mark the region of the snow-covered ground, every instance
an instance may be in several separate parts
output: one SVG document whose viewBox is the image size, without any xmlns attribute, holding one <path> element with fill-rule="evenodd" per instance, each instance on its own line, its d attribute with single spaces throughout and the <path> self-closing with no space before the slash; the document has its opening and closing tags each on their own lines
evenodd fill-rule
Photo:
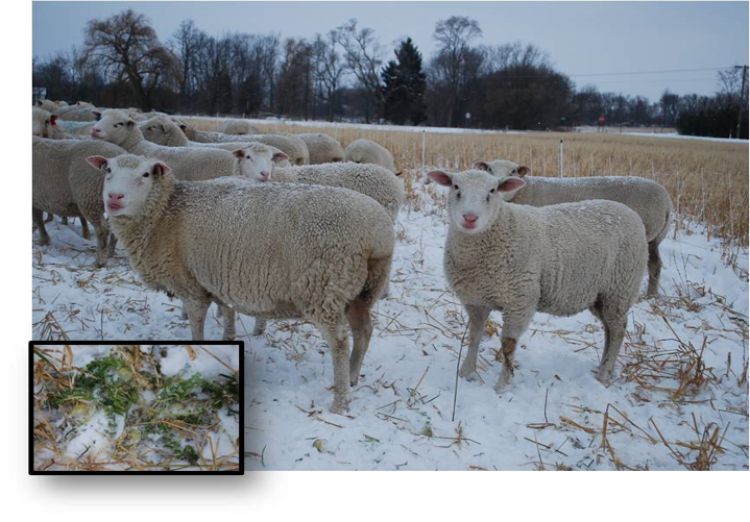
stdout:
<svg viewBox="0 0 750 522">
<path fill-rule="evenodd" d="M 148 458 L 159 470 L 159 440 L 146 441 L 146 435 L 133 437 L 133 430 L 140 431 L 132 425 L 133 410 L 142 411 L 152 406 L 160 390 L 143 389 L 128 415 L 109 415 L 100 407 L 87 408 L 85 400 L 71 410 L 35 408 L 40 404 L 35 402 L 34 426 L 45 426 L 38 431 L 45 434 L 48 444 L 36 437 L 34 456 L 35 469 L 46 471 L 73 470 L 133 470 L 127 463 L 143 462 L 137 454 L 145 451 L 137 445 L 145 447 Z M 158 359 L 161 378 L 175 377 L 185 379 L 198 375 L 210 382 L 221 383 L 224 375 L 238 372 L 240 353 L 237 345 L 190 345 L 142 345 L 138 348 L 144 358 L 153 353 Z M 214 469 L 236 469 L 238 461 L 239 414 L 218 410 L 215 415 L 219 422 L 209 428 L 195 432 L 189 441 L 181 440 L 182 444 L 187 444 L 198 449 L 196 458 L 204 466 L 219 462 Z M 126 352 L 118 352 L 116 345 L 42 345 L 35 349 L 35 365 L 42 362 L 36 349 L 61 372 L 65 372 L 74 381 L 91 362 Z M 185 471 L 206 469 L 178 461 L 168 469 Z M 35 372 L 35 394 L 50 390 L 50 384 L 41 385 Z M 123 457 L 123 447 L 130 447 L 130 456 Z M 114 379 L 123 377 L 123 373 L 115 372 Z M 208 399 L 197 397 L 195 404 Z M 139 365 L 138 372 L 146 369 Z M 113 456 L 115 451 L 119 452 L 117 457 Z M 51 367 L 45 366 L 46 373 Z"/>
<path fill-rule="evenodd" d="M 725 470 L 748 470 L 748 312 L 747 249 L 738 250 L 730 266 L 725 265 L 719 240 L 709 239 L 699 227 L 683 227 L 663 243 L 662 297 L 638 302 L 631 312 L 626 341 L 619 358 L 618 377 L 608 389 L 593 378 L 605 336 L 600 325 L 588 312 L 564 319 L 538 313 L 518 345 L 516 378 L 508 390 L 498 397 L 492 388 L 501 368 L 494 358 L 502 315 L 493 312 L 481 346 L 478 382 L 456 381 L 457 360 L 466 323 L 464 311 L 446 285 L 441 263 L 446 229 L 442 196 L 434 185 L 417 185 L 417 195 L 401 213 L 389 296 L 375 307 L 375 330 L 348 416 L 330 414 L 327 409 L 332 399 L 332 364 L 323 339 L 311 325 L 295 321 L 272 321 L 263 337 L 251 337 L 253 319 L 243 316 L 238 323 L 238 335 L 246 341 L 246 465 L 251 469 L 649 469 L 683 469 L 689 466 Z M 107 269 L 93 269 L 94 246 L 80 237 L 78 224 L 50 224 L 51 247 L 34 246 L 33 318 L 35 339 L 64 334 L 73 339 L 189 339 L 188 323 L 180 318 L 179 302 L 143 287 L 120 251 Z M 220 323 L 211 312 L 206 331 L 209 338 L 221 338 Z"/>
</svg>

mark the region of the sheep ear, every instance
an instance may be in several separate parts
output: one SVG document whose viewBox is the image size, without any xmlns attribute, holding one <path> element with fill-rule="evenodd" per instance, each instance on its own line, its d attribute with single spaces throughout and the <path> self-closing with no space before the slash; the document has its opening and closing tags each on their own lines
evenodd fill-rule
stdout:
<svg viewBox="0 0 750 522">
<path fill-rule="evenodd" d="M 86 161 L 93 167 L 97 169 L 102 169 L 108 165 L 108 159 L 102 156 L 96 155 L 92 156 L 86 157 Z"/>
<path fill-rule="evenodd" d="M 285 153 L 281 152 L 275 152 L 272 157 L 272 161 L 275 163 L 279 163 L 289 159 L 287 155 Z"/>
<path fill-rule="evenodd" d="M 444 171 L 431 171 L 426 175 L 431 179 L 441 185 L 446 186 L 452 186 L 452 176 Z"/>
<path fill-rule="evenodd" d="M 403 172 L 404 171 L 399 171 L 395 173 L 395 176 L 399 177 L 402 176 Z"/>
<path fill-rule="evenodd" d="M 488 164 L 484 161 L 479 161 L 474 163 L 473 168 L 479 170 L 487 171 L 489 172 L 491 170 Z"/>
<path fill-rule="evenodd" d="M 151 169 L 151 172 L 154 177 L 159 177 L 170 172 L 172 169 L 166 164 L 162 162 L 158 161 L 154 163 Z"/>
<path fill-rule="evenodd" d="M 516 171 L 519 177 L 523 177 L 530 173 L 530 169 L 526 166 L 519 166 Z"/>
<path fill-rule="evenodd" d="M 502 179 L 498 182 L 497 188 L 498 192 L 503 193 L 503 198 L 507 201 L 511 200 L 515 193 L 526 185 L 525 181 L 519 177 L 509 176 Z"/>
<path fill-rule="evenodd" d="M 55 126 L 58 118 L 58 116 L 54 114 L 50 116 L 50 125 Z"/>
<path fill-rule="evenodd" d="M 180 129 L 184 132 L 187 128 L 188 127 L 187 124 L 183 123 L 178 123 Z"/>
<path fill-rule="evenodd" d="M 232 151 L 232 153 L 236 158 L 241 159 L 245 157 L 245 154 L 244 149 L 243 149 L 239 148 L 241 149 L 236 149 Z"/>
<path fill-rule="evenodd" d="M 93 111 L 92 112 L 95 117 L 97 122 L 98 121 L 101 120 L 102 113 L 99 111 L 95 111 L 97 110 Z"/>
</svg>

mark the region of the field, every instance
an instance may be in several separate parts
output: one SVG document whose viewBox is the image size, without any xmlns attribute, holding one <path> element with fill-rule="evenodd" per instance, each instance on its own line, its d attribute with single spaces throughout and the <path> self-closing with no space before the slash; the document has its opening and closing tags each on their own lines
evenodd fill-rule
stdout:
<svg viewBox="0 0 750 522">
<path fill-rule="evenodd" d="M 236 330 L 246 344 L 246 464 L 253 469 L 748 469 L 748 248 L 748 145 L 708 141 L 593 134 L 438 132 L 344 125 L 330 126 L 257 121 L 262 131 L 325 131 L 346 144 L 359 136 L 371 138 L 391 149 L 405 177 L 408 197 L 396 227 L 397 239 L 390 294 L 375 307 L 375 330 L 348 416 L 329 414 L 332 369 L 325 342 L 311 325 L 294 321 L 272 321 L 263 337 L 251 337 L 252 318 L 241 317 Z M 444 195 L 436 184 L 425 184 L 424 167 L 464 168 L 479 159 L 503 157 L 527 164 L 535 175 L 558 175 L 559 139 L 564 139 L 564 172 L 566 176 L 635 174 L 655 179 L 669 188 L 678 214 L 661 251 L 665 264 L 659 298 L 639 301 L 630 313 L 627 337 L 618 362 L 619 377 L 606 389 L 593 378 L 604 336 L 600 325 L 588 312 L 564 319 L 538 314 L 519 343 L 518 368 L 513 386 L 499 397 L 491 387 L 500 370 L 493 356 L 499 345 L 500 313 L 491 314 L 481 346 L 478 383 L 455 379 L 458 358 L 464 353 L 465 312 L 447 287 L 441 267 L 446 228 Z M 129 267 L 121 250 L 105 269 L 93 269 L 94 245 L 82 239 L 76 225 L 50 224 L 51 246 L 34 246 L 33 305 L 34 337 L 63 339 L 134 338 L 187 339 L 188 323 L 180 318 L 179 302 L 145 288 Z M 211 311 L 206 332 L 211 339 L 220 338 L 220 322 Z M 193 119 L 197 127 L 212 130 L 216 120 Z"/>
</svg>

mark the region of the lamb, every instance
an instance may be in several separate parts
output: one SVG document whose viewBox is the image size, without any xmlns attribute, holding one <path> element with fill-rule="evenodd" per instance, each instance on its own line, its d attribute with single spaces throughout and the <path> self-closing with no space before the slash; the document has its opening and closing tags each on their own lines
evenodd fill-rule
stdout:
<svg viewBox="0 0 750 522">
<path fill-rule="evenodd" d="M 507 160 L 496 160 L 488 162 L 477 162 L 474 167 L 491 173 L 496 176 L 517 175 L 525 179 L 527 185 L 512 198 L 514 203 L 536 206 L 540 206 L 593 199 L 605 199 L 623 203 L 635 211 L 641 218 L 645 226 L 649 254 L 648 269 L 649 276 L 647 292 L 648 297 L 657 296 L 659 289 L 659 282 L 662 265 L 659 246 L 667 234 L 672 210 L 672 203 L 670 195 L 664 187 L 655 181 L 633 176 L 613 176 L 566 178 L 525 177 L 529 172 L 528 168 Z"/>
<path fill-rule="evenodd" d="M 183 147 L 166 147 L 149 142 L 145 140 L 141 131 L 133 120 L 125 112 L 115 109 L 109 109 L 102 112 L 101 116 L 92 129 L 91 134 L 93 138 L 108 141 L 123 148 L 130 153 L 158 159 L 170 165 L 176 178 L 184 180 L 204 180 L 224 176 L 238 175 L 235 157 L 232 152 L 218 149 Z"/>
<path fill-rule="evenodd" d="M 274 165 L 271 177 L 271 182 L 313 184 L 346 188 L 367 195 L 379 203 L 386 211 L 394 224 L 405 197 L 403 181 L 378 165 L 346 163 L 331 163 L 279 169 L 278 164 Z M 268 159 L 251 153 L 251 157 L 236 155 L 241 176 L 258 181 L 265 181 L 252 171 Z M 256 317 L 253 335 L 262 335 L 266 326 L 266 320 Z M 233 326 L 234 318 L 232 314 L 225 314 L 222 310 L 228 329 L 227 338 L 233 338 Z M 383 294 L 388 294 L 388 283 Z"/>
<path fill-rule="evenodd" d="M 225 134 L 239 135 L 254 134 L 258 134 L 259 130 L 255 127 L 251 125 L 248 121 L 240 119 L 227 119 L 220 122 L 217 127 L 218 131 Z"/>
<path fill-rule="evenodd" d="M 58 125 L 58 115 L 52 114 L 48 111 L 38 107 L 32 107 L 32 135 L 45 138 L 60 139 L 65 137 L 65 133 Z"/>
<path fill-rule="evenodd" d="M 379 144 L 373 141 L 365 139 L 357 139 L 350 143 L 345 150 L 345 160 L 357 163 L 368 163 L 380 165 L 390 170 L 395 173 L 397 172 L 392 154 L 385 148 Z"/>
<path fill-rule="evenodd" d="M 96 266 L 104 266 L 107 255 L 112 256 L 115 246 L 114 238 L 107 244 L 108 229 L 104 217 L 104 209 L 101 197 L 103 178 L 99 172 L 91 168 L 85 159 L 89 156 L 94 155 L 113 157 L 124 153 L 123 149 L 110 143 L 87 140 L 78 140 L 33 138 L 32 178 L 32 216 L 40 236 L 39 243 L 45 245 L 49 243 L 49 236 L 44 225 L 43 212 L 60 215 L 64 217 L 80 217 L 84 236 L 88 239 L 87 219 L 94 226 L 96 237 Z M 105 255 L 106 246 L 110 249 Z"/>
<path fill-rule="evenodd" d="M 246 141 L 236 142 L 206 143 L 192 142 L 188 140 L 176 122 L 167 116 L 157 116 L 137 124 L 147 141 L 167 146 L 180 146 L 203 147 L 222 149 L 234 152 L 238 149 L 244 149 L 253 144 L 252 149 L 260 154 L 271 154 L 274 163 L 280 166 L 291 166 L 288 160 L 288 156 L 278 149 L 258 142 L 250 142 Z"/>
<path fill-rule="evenodd" d="M 250 142 L 262 143 L 274 147 L 286 154 L 291 165 L 301 165 L 309 163 L 309 156 L 305 142 L 293 136 L 273 134 L 261 135 L 245 135 L 241 136 L 199 131 L 181 121 L 173 121 L 178 128 L 168 124 L 165 119 L 157 119 L 158 124 L 164 128 L 155 127 L 147 137 L 149 141 L 166 146 L 216 147 L 220 144 L 232 143 L 228 147 L 234 148 Z M 143 123 L 143 128 L 150 126 Z"/>
<path fill-rule="evenodd" d="M 356 384 L 372 331 L 370 309 L 388 279 L 395 241 L 391 220 L 379 204 L 364 195 L 341 188 L 315 186 L 263 184 L 177 181 L 166 164 L 160 161 L 127 154 L 109 160 L 98 155 L 88 158 L 91 164 L 107 171 L 103 194 L 112 229 L 125 248 L 131 265 L 149 286 L 183 298 L 190 322 L 193 339 L 203 340 L 205 315 L 212 300 L 247 314 L 269 317 L 306 318 L 318 327 L 331 349 L 334 369 L 334 399 L 331 410 L 338 413 L 348 409 L 350 386 Z M 347 319 L 353 333 L 354 347 L 349 359 Z"/>
<path fill-rule="evenodd" d="M 55 113 L 60 107 L 58 103 L 54 101 L 46 99 L 40 99 L 35 102 L 35 107 L 46 111 L 51 113 Z"/>
<path fill-rule="evenodd" d="M 501 352 L 504 368 L 495 388 L 498 392 L 510 382 L 514 372 L 513 355 L 519 338 L 527 328 L 535 312 L 539 311 L 558 316 L 567 316 L 588 309 L 604 324 L 605 346 L 597 377 L 604 384 L 610 381 L 626 328 L 628 310 L 635 303 L 647 261 L 647 245 L 644 225 L 636 212 L 620 203 L 603 199 L 538 207 L 507 203 L 526 184 L 522 178 L 514 176 L 495 177 L 480 169 L 453 174 L 435 170 L 427 175 L 437 183 L 451 188 L 448 198 L 449 226 L 444 255 L 444 269 L 450 286 L 465 306 L 469 319 L 469 350 L 459 372 L 466 379 L 475 373 L 479 342 L 490 310 L 503 310 Z"/>
<path fill-rule="evenodd" d="M 344 161 L 344 150 L 339 142 L 326 134 L 320 133 L 303 133 L 293 135 L 302 140 L 305 144 L 309 153 L 309 164 L 320 164 Z"/>
</svg>

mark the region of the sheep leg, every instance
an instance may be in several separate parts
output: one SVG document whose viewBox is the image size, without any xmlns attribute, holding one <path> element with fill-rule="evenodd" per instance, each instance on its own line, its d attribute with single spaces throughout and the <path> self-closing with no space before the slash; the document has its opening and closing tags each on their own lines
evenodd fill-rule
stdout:
<svg viewBox="0 0 750 522">
<path fill-rule="evenodd" d="M 104 223 L 94 224 L 94 228 L 96 236 L 96 267 L 102 267 L 106 265 L 105 249 L 107 240 L 108 230 Z"/>
<path fill-rule="evenodd" d="M 62 224 L 67 226 L 68 224 L 68 220 L 67 216 L 62 216 L 61 219 Z"/>
<path fill-rule="evenodd" d="M 363 361 L 369 345 L 373 328 L 370 313 L 371 302 L 360 299 L 355 299 L 351 304 L 348 311 L 348 320 L 352 331 L 353 343 L 353 347 L 350 360 L 350 382 L 351 386 L 355 386 L 358 382 L 360 372 Z"/>
<path fill-rule="evenodd" d="M 254 336 L 258 336 L 263 334 L 265 330 L 267 324 L 267 320 L 259 317 L 255 317 L 255 323 L 254 328 L 252 334 Z"/>
<path fill-rule="evenodd" d="M 43 216 L 43 211 L 36 208 L 32 208 L 32 214 L 33 222 L 36 226 L 39 231 L 40 238 L 38 243 L 41 245 L 48 245 L 50 241 L 49 236 L 46 230 L 45 226 L 45 222 Z"/>
<path fill-rule="evenodd" d="M 597 379 L 606 386 L 610 383 L 615 366 L 618 354 L 623 341 L 626 325 L 626 318 L 622 316 L 608 316 L 605 310 L 602 320 L 605 332 L 605 346 L 604 351 L 597 375 Z"/>
<path fill-rule="evenodd" d="M 471 380 L 475 379 L 476 366 L 478 354 L 478 350 L 485 324 L 490 312 L 489 308 L 479 306 L 465 305 L 469 318 L 469 340 L 468 351 L 459 371 L 459 375 L 467 380 Z"/>
<path fill-rule="evenodd" d="M 234 340 L 236 337 L 236 314 L 233 309 L 220 303 L 218 306 L 218 315 L 223 317 L 224 327 L 223 340 Z"/>
<path fill-rule="evenodd" d="M 113 234 L 109 234 L 108 242 L 107 247 L 107 257 L 114 257 L 116 244 L 117 242 L 117 237 Z"/>
<path fill-rule="evenodd" d="M 648 244 L 648 250 L 649 254 L 648 263 L 649 280 L 648 282 L 647 297 L 654 297 L 658 295 L 660 274 L 662 267 L 662 263 L 659 251 L 659 244 L 655 241 Z"/>
<path fill-rule="evenodd" d="M 87 220 L 82 216 L 80 216 L 81 230 L 82 237 L 85 239 L 90 239 L 90 232 L 88 227 Z"/>
<path fill-rule="evenodd" d="M 205 320 L 210 303 L 210 301 L 184 299 L 183 302 L 183 308 L 187 313 L 190 323 L 192 338 L 194 340 L 205 340 L 204 329 Z"/>
<path fill-rule="evenodd" d="M 53 221 L 54 219 L 54 215 L 50 213 L 47 213 L 47 215 L 44 221 L 45 224 Z"/>
<path fill-rule="evenodd" d="M 515 310 L 505 310 L 503 318 L 504 323 L 503 325 L 501 341 L 501 349 L 496 356 L 497 360 L 502 361 L 503 365 L 501 374 L 494 388 L 498 393 L 510 383 L 514 374 L 514 353 L 517 345 L 517 341 L 528 326 L 535 311 L 534 306 L 529 306 L 525 308 L 519 308 Z"/>
<path fill-rule="evenodd" d="M 348 336 L 345 328 L 343 324 L 331 325 L 320 324 L 319 328 L 330 347 L 333 361 L 334 375 L 334 399 L 330 411 L 334 413 L 342 413 L 348 410 L 349 404 L 349 392 L 350 388 L 349 375 L 350 366 L 349 361 Z"/>
</svg>

